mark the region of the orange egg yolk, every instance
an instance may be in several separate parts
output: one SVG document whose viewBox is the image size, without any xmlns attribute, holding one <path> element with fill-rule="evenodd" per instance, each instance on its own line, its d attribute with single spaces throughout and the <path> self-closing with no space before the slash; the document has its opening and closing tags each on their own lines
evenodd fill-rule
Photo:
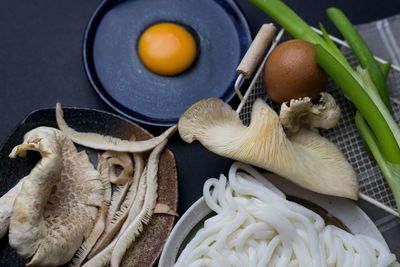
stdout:
<svg viewBox="0 0 400 267">
<path fill-rule="evenodd" d="M 196 57 L 197 50 L 195 41 L 191 33 L 181 26 L 174 23 L 158 23 L 147 28 L 140 37 L 138 45 L 138 51 L 140 59 L 147 68 L 156 74 L 170 76 L 180 74 L 191 66 Z"/>
</svg>

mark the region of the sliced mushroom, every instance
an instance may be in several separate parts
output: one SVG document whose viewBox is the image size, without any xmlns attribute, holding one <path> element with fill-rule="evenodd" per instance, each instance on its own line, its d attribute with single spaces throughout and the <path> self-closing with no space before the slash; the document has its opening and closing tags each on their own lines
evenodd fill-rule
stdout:
<svg viewBox="0 0 400 267">
<path fill-rule="evenodd" d="M 112 219 L 118 211 L 120 208 L 130 187 L 130 186 L 127 182 L 126 184 L 113 186 L 113 190 L 110 206 L 108 211 L 106 224 L 106 228 L 108 228 L 111 223 Z"/>
<path fill-rule="evenodd" d="M 6 234 L 9 228 L 10 217 L 11 215 L 12 209 L 15 199 L 20 191 L 21 187 L 22 187 L 23 179 L 21 179 L 18 183 L 5 194 L 0 198 L 0 239 Z"/>
<path fill-rule="evenodd" d="M 108 163 L 110 166 L 110 182 L 114 184 L 124 184 L 129 182 L 129 184 L 132 178 L 134 170 L 132 160 L 129 154 L 125 152 L 105 151 L 102 156 L 107 159 Z M 119 175 L 116 175 L 116 167 L 120 167 L 122 170 Z"/>
<path fill-rule="evenodd" d="M 85 260 L 95 244 L 102 234 L 105 228 L 107 213 L 111 198 L 112 191 L 111 186 L 109 179 L 109 166 L 105 158 L 99 155 L 98 158 L 98 169 L 103 185 L 105 191 L 102 204 L 100 210 L 98 217 L 95 223 L 92 231 L 89 237 L 85 240 L 76 253 L 69 266 L 72 267 L 76 266 L 80 267 Z"/>
<path fill-rule="evenodd" d="M 158 187 L 158 180 L 157 182 L 158 174 L 158 168 L 160 156 L 167 142 L 168 141 L 164 141 L 157 146 L 150 154 L 148 160 L 146 178 L 146 192 L 143 205 L 140 212 L 137 216 L 134 216 L 134 219 L 131 223 L 131 213 L 129 216 L 127 221 L 129 224 L 126 229 L 121 231 L 117 240 L 116 244 L 112 253 L 110 264 L 111 267 L 117 267 L 119 266 L 126 251 L 136 239 L 143 229 L 144 225 L 148 224 L 154 212 L 154 208 L 156 207 L 158 195 L 157 193 Z"/>
<path fill-rule="evenodd" d="M 15 200 L 10 220 L 9 235 L 10 245 L 23 257 L 30 260 L 27 266 L 58 266 L 69 262 L 84 240 L 88 238 L 91 232 L 104 196 L 104 189 L 98 172 L 94 168 L 85 152 L 78 152 L 73 144 L 63 133 L 56 129 L 47 127 L 39 127 L 28 132 L 24 137 L 24 143 L 15 147 L 10 155 L 11 159 L 17 156 L 25 156 L 28 150 L 38 151 L 42 157 L 28 176 L 25 177 L 20 191 Z"/>
<path fill-rule="evenodd" d="M 118 235 L 109 245 L 85 264 L 84 267 L 97 267 L 104 266 L 111 262 L 111 267 L 119 266 L 123 256 L 128 248 L 132 244 L 143 229 L 144 225 L 148 224 L 156 206 L 158 185 L 157 182 L 158 164 L 160 155 L 167 141 L 165 141 L 157 146 L 151 153 L 141 179 L 139 187 L 138 195 L 134 203 L 129 212 L 129 214 Z"/>
<path fill-rule="evenodd" d="M 123 175 L 122 173 L 118 176 L 124 176 L 123 180 L 126 180 L 126 183 L 124 184 L 114 186 L 113 191 L 111 204 L 109 210 L 107 217 L 106 228 L 106 233 L 111 228 L 108 228 L 114 224 L 113 219 L 114 218 L 124 202 L 129 201 L 129 199 L 134 198 L 135 190 L 130 190 L 132 186 L 131 184 L 133 179 L 134 183 L 137 183 L 137 181 L 140 177 L 143 170 L 143 164 L 144 166 L 143 158 L 141 154 L 135 153 L 134 156 L 135 166 L 134 177 L 132 178 L 132 174 L 130 170 L 134 168 L 131 166 L 124 166 L 129 169 Z M 109 179 L 111 182 L 116 180 L 120 180 L 115 172 L 115 168 L 109 168 Z M 132 164 L 129 154 L 125 152 L 114 152 L 119 154 L 124 153 L 124 157 L 129 157 L 129 163 Z M 99 241 L 94 250 L 98 249 L 100 243 L 106 241 L 100 241 Z M 133 134 L 129 140 L 135 140 L 136 138 Z M 127 192 L 130 191 L 129 197 L 126 199 Z M 107 156 L 107 151 L 103 155 Z M 130 172 L 131 177 L 127 177 Z M 100 238 L 103 239 L 105 234 Z M 133 185 L 134 188 L 137 185 Z M 89 258 L 91 257 L 89 254 Z"/>
<path fill-rule="evenodd" d="M 90 256 L 90 260 L 83 265 L 85 267 L 99 267 L 106 266 L 110 262 L 113 250 L 116 244 L 119 237 L 126 229 L 133 220 L 140 212 L 143 206 L 144 200 L 146 194 L 147 188 L 146 184 L 147 170 L 147 166 L 146 166 L 140 178 L 139 188 L 137 193 L 133 204 L 129 212 L 128 217 L 123 224 L 118 234 L 102 250 L 97 253 L 92 257 L 92 252 Z"/>
<path fill-rule="evenodd" d="M 89 148 L 90 148 L 108 151 L 107 150 L 113 151 L 134 153 L 139 152 L 145 152 L 150 150 L 154 148 L 167 139 L 176 131 L 176 125 L 169 128 L 164 133 L 157 137 L 142 141 L 132 141 L 122 140 L 118 138 L 109 136 L 105 136 L 97 133 L 84 133 L 78 132 L 68 126 L 63 117 L 63 112 L 60 103 L 56 103 L 56 118 L 59 129 L 65 134 L 74 142 Z"/>
<path fill-rule="evenodd" d="M 196 140 L 200 141 L 207 149 L 219 155 L 254 165 L 271 171 L 280 175 L 305 188 L 319 193 L 356 199 L 358 198 L 358 184 L 357 177 L 353 169 L 336 145 L 312 131 L 303 129 L 296 134 L 286 136 L 278 116 L 265 102 L 259 99 L 254 102 L 250 125 L 246 127 L 241 122 L 239 116 L 231 107 L 220 100 L 211 98 L 212 99 L 203 100 L 195 104 L 186 111 L 179 120 L 178 127 L 181 138 L 186 142 L 190 143 Z"/>
<path fill-rule="evenodd" d="M 135 167 L 135 171 L 132 184 L 127 187 L 128 188 L 126 196 L 121 204 L 119 210 L 116 210 L 113 214 L 109 214 L 109 216 L 105 232 L 103 234 L 91 252 L 88 258 L 91 258 L 105 248 L 114 238 L 118 233 L 122 226 L 128 216 L 130 209 L 134 203 L 140 190 L 146 190 L 138 186 L 142 175 L 143 174 L 144 162 L 143 158 L 141 154 L 134 154 Z"/>
<path fill-rule="evenodd" d="M 285 129 L 292 133 L 296 133 L 302 128 L 318 128 L 329 129 L 334 127 L 338 123 L 340 116 L 340 107 L 336 103 L 334 99 L 330 94 L 323 92 L 318 104 L 313 104 L 309 97 L 298 99 L 293 99 L 288 102 L 282 103 L 279 116 L 281 122 Z"/>
</svg>

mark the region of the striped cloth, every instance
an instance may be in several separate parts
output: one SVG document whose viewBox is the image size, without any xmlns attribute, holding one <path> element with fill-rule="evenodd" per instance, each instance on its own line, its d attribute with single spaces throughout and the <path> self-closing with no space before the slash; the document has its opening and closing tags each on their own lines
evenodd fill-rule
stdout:
<svg viewBox="0 0 400 267">
<path fill-rule="evenodd" d="M 370 48 L 375 55 L 390 62 L 400 67 L 400 14 L 377 21 L 356 26 L 358 30 L 363 37 Z M 368 214 L 375 223 L 387 242 L 392 252 L 396 254 L 398 260 L 400 260 L 400 218 L 388 214 L 368 204 L 361 202 L 360 205 Z M 390 93 L 397 96 L 400 94 L 400 88 L 392 88 L 397 91 Z"/>
</svg>

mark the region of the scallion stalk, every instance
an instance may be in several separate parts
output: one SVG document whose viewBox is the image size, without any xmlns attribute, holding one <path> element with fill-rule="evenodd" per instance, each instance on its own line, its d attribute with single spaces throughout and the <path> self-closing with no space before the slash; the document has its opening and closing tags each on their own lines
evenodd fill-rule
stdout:
<svg viewBox="0 0 400 267">
<path fill-rule="evenodd" d="M 353 70 L 351 66 L 338 49 L 334 47 L 320 36 L 303 20 L 292 10 L 280 0 L 249 0 L 261 9 L 274 19 L 294 37 L 310 42 L 316 45 L 317 54 L 317 61 L 325 70 L 338 84 L 353 103 L 361 112 L 371 127 L 375 135 L 379 141 L 379 146 L 383 154 L 387 160 L 393 163 L 400 163 L 400 131 L 398 126 L 383 102 L 377 94 L 378 91 L 372 82 L 366 82 L 370 77 L 361 71 L 357 72 Z"/>
<path fill-rule="evenodd" d="M 335 81 L 342 89 L 361 113 L 370 126 L 378 141 L 379 147 L 387 160 L 393 163 L 400 163 L 400 130 L 387 108 L 379 96 L 372 82 L 368 82 L 369 74 L 359 69 L 359 72 L 348 72 L 337 59 L 333 56 L 323 47 L 319 45 L 316 45 L 316 59 L 319 64 Z"/>
<path fill-rule="evenodd" d="M 367 145 L 371 153 L 390 187 L 395 199 L 397 207 L 400 207 L 400 179 L 398 179 L 400 175 L 400 164 L 392 164 L 386 161 L 379 148 L 377 144 L 377 140 L 373 134 L 370 128 L 365 121 L 363 117 L 359 111 L 357 111 L 355 118 L 356 125 L 359 132 L 364 141 Z"/>
<path fill-rule="evenodd" d="M 386 82 L 385 78 L 379 64 L 375 59 L 372 53 L 358 32 L 353 26 L 347 17 L 340 9 L 336 8 L 327 8 L 327 14 L 328 16 L 345 39 L 358 59 L 360 64 L 363 68 L 368 70 L 370 76 L 378 91 L 381 98 L 385 104 L 388 108 L 391 113 L 392 109 L 387 89 Z"/>
<path fill-rule="evenodd" d="M 342 63 L 346 68 L 351 69 L 350 65 L 345 59 L 339 50 L 331 48 L 329 44 L 317 33 L 301 18 L 291 9 L 285 4 L 279 0 L 251 0 L 249 1 L 255 5 L 266 13 L 279 24 L 289 33 L 295 38 L 304 40 L 309 42 L 315 45 L 318 44 L 322 46 L 333 54 L 338 58 L 343 58 Z"/>
<path fill-rule="evenodd" d="M 387 94 L 386 86 L 382 86 L 385 81 L 385 77 L 388 71 L 388 65 L 379 66 L 364 43 L 356 43 L 362 38 L 358 35 L 348 36 L 354 33 L 353 25 L 349 28 L 349 21 L 343 24 L 339 20 L 345 16 L 336 10 L 329 11 L 342 33 L 347 36 L 348 41 L 364 66 L 372 70 L 368 71 L 359 67 L 355 72 L 341 52 L 332 41 L 323 27 L 321 29 L 324 38 L 320 37 L 317 33 L 292 10 L 280 0 L 249 0 L 264 11 L 294 37 L 313 43 L 316 47 L 316 60 L 320 65 L 335 81 L 359 111 L 356 119 L 356 123 L 361 135 L 365 140 L 383 173 L 393 192 L 399 210 L 400 207 L 400 130 L 389 109 L 390 100 Z M 371 79 L 371 74 L 374 80 Z"/>
<path fill-rule="evenodd" d="M 387 80 L 390 70 L 391 66 L 391 63 L 387 62 L 385 63 L 380 64 L 380 68 L 383 74 L 385 80 Z"/>
</svg>

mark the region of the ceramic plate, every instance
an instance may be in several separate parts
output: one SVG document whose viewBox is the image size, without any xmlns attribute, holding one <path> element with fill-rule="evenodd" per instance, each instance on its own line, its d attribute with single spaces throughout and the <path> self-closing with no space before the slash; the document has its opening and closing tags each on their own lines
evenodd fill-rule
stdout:
<svg viewBox="0 0 400 267">
<path fill-rule="evenodd" d="M 228 102 L 234 95 L 234 81 L 236 77 L 236 68 L 251 42 L 251 34 L 246 19 L 239 8 L 233 0 L 122 0 L 103 0 L 92 16 L 84 34 L 83 57 L 85 71 L 92 86 L 102 99 L 111 107 L 118 112 L 131 119 L 151 125 L 166 126 L 175 124 L 182 113 L 195 102 L 208 97 L 218 97 Z M 142 64 L 137 52 L 137 43 L 142 32 L 150 26 L 159 22 L 172 22 L 180 24 L 192 32 L 197 44 L 198 52 L 196 61 L 188 70 L 179 75 L 171 77 L 158 75 L 150 71 Z"/>
<path fill-rule="evenodd" d="M 287 195 L 305 200 L 312 203 L 317 203 L 317 205 L 327 211 L 330 216 L 334 217 L 334 221 L 338 220 L 342 223 L 354 234 L 363 234 L 379 240 L 384 244 L 386 243 L 381 234 L 369 217 L 352 201 L 346 199 L 333 197 L 317 194 L 301 188 L 286 180 L 273 174 L 268 173 L 264 176 Z M 186 244 L 201 226 L 205 218 L 210 215 L 211 211 L 206 204 L 202 197 L 194 203 L 180 219 L 174 228 L 166 243 L 159 262 L 159 267 L 172 267 L 176 261 L 177 257 Z"/>
<path fill-rule="evenodd" d="M 41 109 L 33 112 L 26 117 L 16 129 L 0 149 L 0 195 L 4 194 L 17 183 L 19 179 L 27 175 L 36 163 L 39 158 L 35 157 L 20 158 L 13 160 L 9 159 L 8 156 L 14 146 L 22 142 L 24 133 L 38 126 L 47 126 L 56 127 L 55 117 L 55 113 L 54 109 Z M 79 131 L 92 131 L 125 139 L 128 139 L 132 134 L 136 135 L 137 140 L 143 140 L 153 137 L 147 131 L 135 124 L 115 115 L 101 111 L 88 109 L 68 108 L 64 109 L 65 118 L 69 125 Z M 152 218 L 149 224 L 140 236 L 135 245 L 130 248 L 125 255 L 122 266 L 139 266 L 143 267 L 152 266 L 157 259 L 175 221 L 174 216 L 156 214 Z M 178 198 L 176 165 L 172 152 L 167 149 L 162 154 L 159 167 L 158 180 L 158 201 L 166 204 L 176 210 Z M 0 266 L 24 266 L 24 262 L 9 245 L 7 235 L 0 240 Z M 97 151 L 85 148 L 93 163 L 96 159 Z M 78 146 L 79 151 L 83 148 Z"/>
</svg>

